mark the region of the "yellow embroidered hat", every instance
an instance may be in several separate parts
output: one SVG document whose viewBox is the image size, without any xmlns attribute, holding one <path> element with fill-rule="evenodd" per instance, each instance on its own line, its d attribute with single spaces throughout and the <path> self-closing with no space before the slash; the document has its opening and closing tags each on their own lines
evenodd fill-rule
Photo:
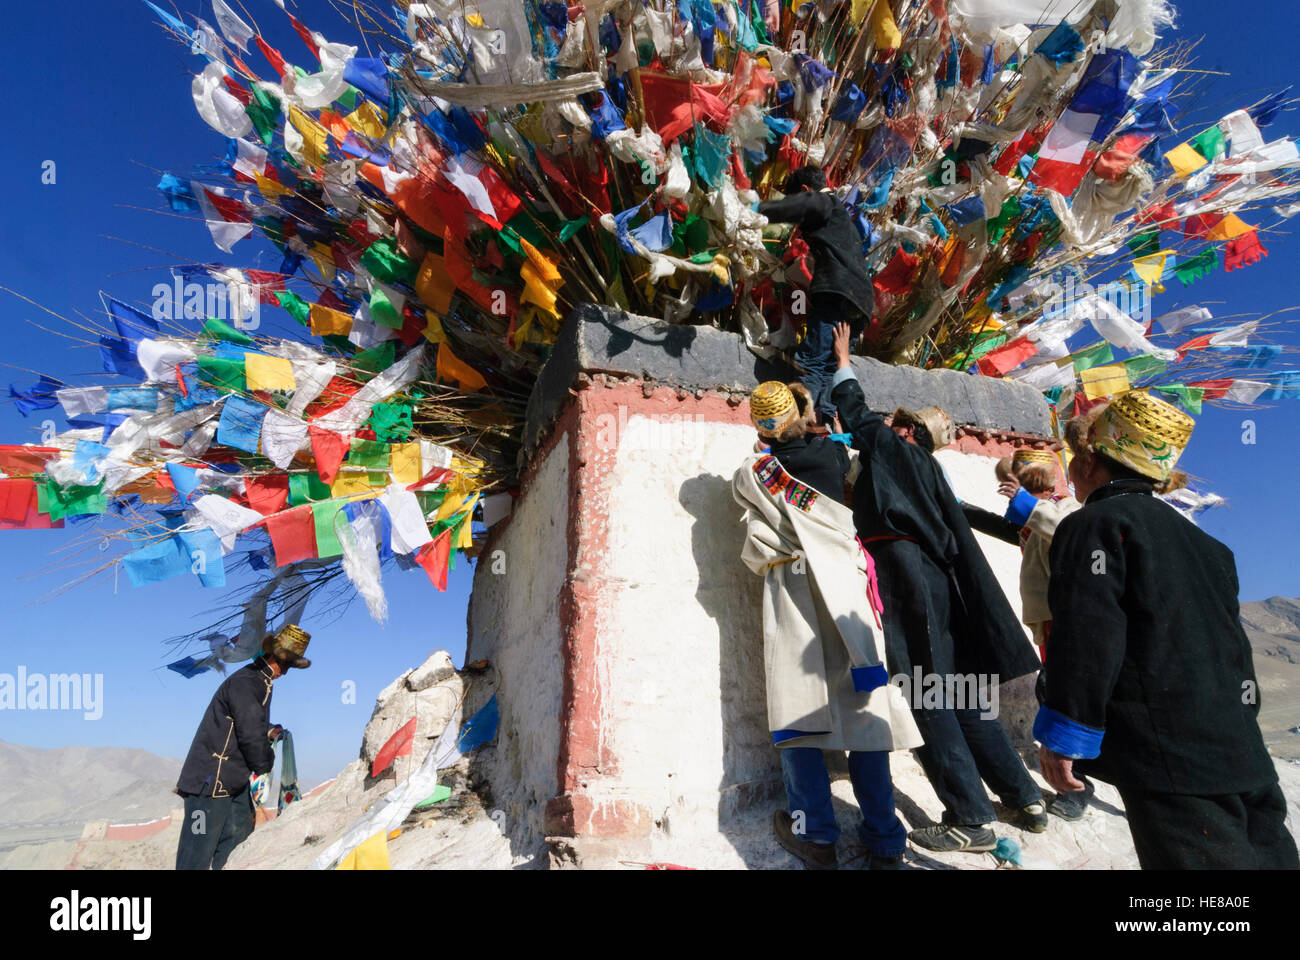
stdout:
<svg viewBox="0 0 1300 960">
<path fill-rule="evenodd" d="M 778 381 L 763 382 L 750 393 L 750 416 L 760 436 L 767 438 L 776 437 L 799 417 L 799 413 L 795 397 L 787 385 Z"/>
<path fill-rule="evenodd" d="M 1119 395 L 1098 415 L 1090 431 L 1090 441 L 1094 450 L 1147 477 L 1157 480 L 1167 480 L 1188 442 L 1195 426 L 1193 419 L 1170 404 L 1139 390 L 1133 390 Z"/>
<path fill-rule="evenodd" d="M 914 411 L 900 406 L 893 414 L 892 421 L 895 426 L 903 426 L 918 424 L 925 427 L 933 443 L 932 451 L 940 449 L 952 443 L 955 437 L 955 427 L 951 418 L 941 407 L 931 405 Z"/>
<path fill-rule="evenodd" d="M 1034 463 L 1041 463 L 1052 464 L 1056 462 L 1056 456 L 1052 451 L 1032 448 L 1021 448 L 1014 452 L 1012 459 L 1013 465 L 1018 465 Z"/>
<path fill-rule="evenodd" d="M 311 661 L 303 656 L 310 641 L 310 634 L 295 624 L 286 624 L 275 635 L 268 635 L 263 641 L 262 652 L 278 659 L 290 667 L 305 668 L 310 666 Z"/>
</svg>

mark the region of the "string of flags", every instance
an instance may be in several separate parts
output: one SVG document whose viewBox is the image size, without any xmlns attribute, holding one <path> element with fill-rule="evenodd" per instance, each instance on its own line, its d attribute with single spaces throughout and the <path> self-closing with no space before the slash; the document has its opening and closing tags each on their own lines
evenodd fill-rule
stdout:
<svg viewBox="0 0 1300 960">
<path fill-rule="evenodd" d="M 0 447 L 0 527 L 38 529 L 103 520 L 122 550 L 107 558 L 133 588 L 193 574 L 204 587 L 223 588 L 236 564 L 260 572 L 235 643 L 212 639 L 208 656 L 171 665 L 184 676 L 247 653 L 255 619 L 299 605 L 340 571 L 377 620 L 385 617 L 384 570 L 421 570 L 443 591 L 449 571 L 508 510 L 521 468 L 522 411 L 565 315 L 580 302 L 600 303 L 675 322 L 710 323 L 739 332 L 752 351 L 771 358 L 794 346 L 804 320 L 797 295 L 811 281 L 807 244 L 756 212 L 801 164 L 817 164 L 857 225 L 876 300 L 862 351 L 886 360 L 1015 379 L 1043 391 L 1062 415 L 1134 386 L 1150 386 L 1194 412 L 1207 403 L 1257 404 L 1295 397 L 1300 379 L 1257 322 L 1222 325 L 1203 306 L 1175 307 L 1147 323 L 1154 297 L 1266 258 L 1261 216 L 1285 220 L 1300 211 L 1296 142 L 1267 132 L 1290 102 L 1282 91 L 1187 137 L 1173 123 L 1192 74 L 1157 38 L 1172 17 L 1165 0 L 1053 6 L 1009 0 L 592 0 L 582 5 L 524 0 L 362 4 L 346 38 L 333 40 L 276 4 L 302 45 L 278 46 L 248 16 L 214 0 L 210 12 L 143 7 L 191 57 L 193 108 L 225 148 L 220 162 L 163 173 L 157 185 L 160 209 L 202 221 L 225 262 L 179 265 L 151 291 L 152 304 L 106 296 L 94 340 L 103 375 L 75 385 L 47 375 L 9 387 L 22 415 L 59 411 L 67 425 L 39 444 Z"/>
</svg>

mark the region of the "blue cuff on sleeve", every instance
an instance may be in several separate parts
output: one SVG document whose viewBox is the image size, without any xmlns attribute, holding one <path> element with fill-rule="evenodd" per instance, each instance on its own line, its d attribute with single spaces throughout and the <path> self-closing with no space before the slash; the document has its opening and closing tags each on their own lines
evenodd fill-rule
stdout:
<svg viewBox="0 0 1300 960">
<path fill-rule="evenodd" d="M 856 380 L 856 374 L 851 367 L 843 367 L 837 369 L 832 378 L 830 388 L 832 390 L 840 384 L 851 379 Z"/>
<path fill-rule="evenodd" d="M 1073 759 L 1090 759 L 1099 756 L 1104 732 L 1078 723 L 1060 713 L 1045 706 L 1040 706 L 1033 727 L 1033 736 L 1044 746 L 1058 754 Z"/>
<path fill-rule="evenodd" d="M 851 446 L 852 442 L 852 435 L 848 433 L 829 433 L 828 437 L 833 441 L 841 443 L 847 446 Z"/>
<path fill-rule="evenodd" d="M 888 673 L 884 665 L 879 664 L 872 666 L 856 667 L 850 668 L 855 691 L 860 692 L 869 692 L 887 684 L 889 680 Z"/>
<path fill-rule="evenodd" d="M 1034 509 L 1038 504 L 1038 498 L 1024 489 L 1022 487 L 1011 500 L 1008 505 L 1005 517 L 1008 521 L 1023 527 L 1027 522 Z"/>
<path fill-rule="evenodd" d="M 774 746 L 778 746 L 784 742 L 805 737 L 818 736 L 829 734 L 831 731 L 804 731 L 792 729 L 782 729 L 784 730 L 772 731 L 772 737 Z"/>
</svg>

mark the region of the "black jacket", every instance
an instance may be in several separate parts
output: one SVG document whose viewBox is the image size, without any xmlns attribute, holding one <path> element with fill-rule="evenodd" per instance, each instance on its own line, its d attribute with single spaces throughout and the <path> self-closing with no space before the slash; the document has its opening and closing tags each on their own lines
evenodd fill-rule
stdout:
<svg viewBox="0 0 1300 960">
<path fill-rule="evenodd" d="M 250 774 L 259 775 L 271 771 L 274 761 L 273 747 L 267 736 L 273 677 L 265 660 L 260 657 L 232 674 L 219 686 L 202 718 L 178 780 L 177 791 L 182 794 L 220 797 L 235 796 L 248 787 Z"/>
<path fill-rule="evenodd" d="M 845 477 L 851 466 L 848 451 L 845 445 L 828 437 L 813 435 L 806 435 L 786 442 L 770 441 L 771 453 L 791 476 L 841 504 L 845 504 Z"/>
<path fill-rule="evenodd" d="M 1084 741 L 1101 738 L 1099 757 L 1077 761 L 1078 769 L 1112 783 L 1153 792 L 1199 795 L 1247 792 L 1277 781 L 1258 726 L 1259 697 L 1250 645 L 1239 620 L 1238 583 L 1233 552 L 1151 494 L 1151 484 L 1138 480 L 1113 481 L 1090 495 L 1083 508 L 1061 521 L 1052 543 L 1049 599 L 1053 621 L 1045 665 L 1045 707 L 1055 714 L 1042 741 L 1049 747 L 1075 723 Z M 1044 733 L 1042 710 L 1034 733 Z"/>
<path fill-rule="evenodd" d="M 868 410 L 859 381 L 851 379 L 837 385 L 832 392 L 843 427 L 850 432 L 863 464 L 851 496 L 856 528 L 864 542 L 874 537 L 906 538 L 900 542 L 868 543 L 883 583 L 888 580 L 896 590 L 926 591 L 950 584 L 958 607 L 952 610 L 955 667 L 958 671 L 997 674 L 1002 682 L 1039 671 L 1039 662 L 1025 633 L 982 552 L 938 462 L 929 452 L 897 436 L 880 415 Z M 897 622 L 907 632 L 911 663 L 924 662 L 922 644 L 934 644 L 936 638 L 924 636 L 933 626 L 915 622 L 910 615 Z M 900 596 L 894 601 L 905 609 L 932 609 L 935 605 L 915 596 Z M 946 656 L 933 661 L 946 669 Z M 881 570 L 886 565 L 898 566 L 898 570 Z"/>
<path fill-rule="evenodd" d="M 779 200 L 759 203 L 758 212 L 773 222 L 797 224 L 814 257 L 813 277 L 809 290 L 813 293 L 835 294 L 850 302 L 868 318 L 873 312 L 873 294 L 862 249 L 862 238 L 844 206 L 830 192 L 810 192 L 804 191 Z"/>
</svg>

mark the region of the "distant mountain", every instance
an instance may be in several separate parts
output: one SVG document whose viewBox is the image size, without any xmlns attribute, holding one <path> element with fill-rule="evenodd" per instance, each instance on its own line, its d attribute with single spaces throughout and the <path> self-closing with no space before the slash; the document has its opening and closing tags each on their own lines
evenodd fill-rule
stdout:
<svg viewBox="0 0 1300 960">
<path fill-rule="evenodd" d="M 1292 732 L 1300 729 L 1300 599 L 1274 597 L 1263 601 L 1241 603 L 1241 620 L 1252 646 L 1255 667 L 1261 690 L 1260 726 L 1274 756 L 1300 760 L 1300 732 Z"/>
<path fill-rule="evenodd" d="M 88 820 L 141 821 L 166 816 L 180 800 L 172 791 L 182 762 L 137 749 L 101 747 L 34 748 L 0 741 L 0 834 L 10 835 L 28 828 L 53 828 L 66 826 L 78 836 L 82 825 Z"/>
</svg>

